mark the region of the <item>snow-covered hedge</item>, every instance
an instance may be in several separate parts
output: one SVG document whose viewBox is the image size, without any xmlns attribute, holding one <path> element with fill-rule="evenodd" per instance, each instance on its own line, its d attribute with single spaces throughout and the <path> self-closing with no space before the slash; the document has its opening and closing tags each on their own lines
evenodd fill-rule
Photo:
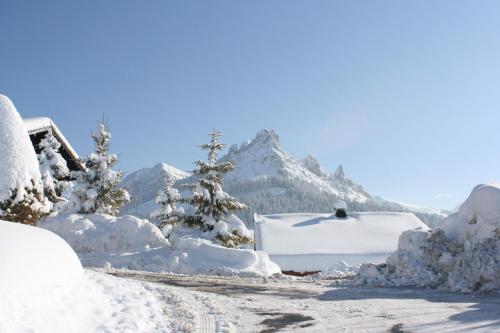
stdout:
<svg viewBox="0 0 500 333">
<path fill-rule="evenodd" d="M 159 229 L 147 220 L 131 216 L 115 217 L 103 214 L 93 214 L 87 215 L 69 214 L 49 217 L 39 223 L 40 227 L 48 229 L 58 234 L 68 242 L 75 250 L 84 266 L 122 268 L 158 272 L 168 272 L 186 274 L 217 274 L 230 275 L 234 274 L 253 275 L 270 275 L 281 272 L 279 267 L 271 261 L 265 252 L 248 249 L 233 249 L 217 245 L 208 240 L 185 235 L 174 239 L 175 247 L 170 244 L 162 234 Z"/>
<path fill-rule="evenodd" d="M 457 213 L 449 216 L 440 227 L 433 231 L 406 231 L 400 236 L 398 250 L 387 259 L 386 264 L 381 265 L 365 264 L 360 267 L 358 282 L 384 286 L 408 286 L 433 287 L 455 291 L 468 292 L 479 292 L 500 291 L 500 183 L 477 185 L 468 198 L 462 205 Z"/>
<path fill-rule="evenodd" d="M 23 326 L 22 319 L 27 315 L 34 312 L 42 312 L 49 305 L 59 302 L 69 295 L 80 282 L 83 275 L 82 267 L 75 253 L 66 242 L 52 232 L 38 228 L 0 220 L 0 332 L 19 332 Z"/>
</svg>

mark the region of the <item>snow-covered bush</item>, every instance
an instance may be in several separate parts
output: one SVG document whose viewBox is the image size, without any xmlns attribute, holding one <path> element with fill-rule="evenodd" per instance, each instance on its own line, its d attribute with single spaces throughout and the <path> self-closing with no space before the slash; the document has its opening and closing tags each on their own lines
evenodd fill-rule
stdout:
<svg viewBox="0 0 500 333">
<path fill-rule="evenodd" d="M 63 192 L 68 188 L 68 180 L 70 173 L 65 160 L 60 154 L 59 151 L 61 145 L 51 132 L 47 132 L 46 137 L 39 142 L 40 153 L 38 154 L 38 158 L 44 193 L 48 200 L 55 204 L 56 204 L 64 200 L 62 197 Z"/>
<path fill-rule="evenodd" d="M 248 244 L 253 242 L 252 237 L 242 221 L 232 214 L 232 212 L 243 209 L 247 207 L 222 190 L 221 183 L 223 175 L 234 169 L 233 163 L 229 162 L 216 164 L 218 152 L 225 146 L 216 140 L 221 134 L 215 131 L 209 133 L 211 139 L 211 143 L 200 146 L 204 150 L 208 150 L 208 162 L 200 161 L 196 162 L 197 168 L 194 172 L 195 175 L 200 177 L 197 184 L 189 186 L 193 191 L 192 196 L 184 201 L 192 205 L 195 209 L 195 215 L 185 216 L 184 225 L 201 230 L 208 237 L 217 241 L 222 245 L 228 247 L 235 247 L 241 244 Z"/>
<path fill-rule="evenodd" d="M 49 204 L 44 198 L 39 167 L 35 152 L 26 129 L 20 116 L 10 99 L 4 95 L 0 95 L 0 155 L 2 159 L 0 166 L 0 218 L 10 221 L 19 222 L 27 224 L 36 224 L 40 216 L 48 212 Z"/>
<path fill-rule="evenodd" d="M 177 207 L 177 204 L 181 201 L 181 196 L 178 190 L 173 187 L 174 181 L 172 177 L 167 177 L 164 188 L 159 191 L 155 201 L 159 207 L 156 211 L 154 211 L 151 217 L 159 221 L 159 228 L 168 239 L 170 235 L 176 226 L 182 219 L 184 215 L 184 211 L 182 207 Z"/>
<path fill-rule="evenodd" d="M 383 265 L 363 264 L 360 269 L 358 282 L 386 286 L 408 286 L 431 287 L 464 292 L 487 292 L 500 289 L 500 183 L 477 185 L 468 198 L 462 205 L 458 212 L 446 218 L 440 227 L 433 231 L 406 231 L 400 237 L 397 251 L 391 255 Z"/>
<path fill-rule="evenodd" d="M 109 150 L 111 135 L 105 123 L 100 122 L 96 132 L 91 134 L 95 145 L 95 152 L 82 159 L 82 163 L 87 167 L 85 171 L 72 172 L 72 174 L 76 179 L 70 201 L 66 206 L 67 211 L 79 212 L 85 214 L 98 213 L 116 215 L 122 205 L 130 201 L 129 193 L 124 189 L 117 187 L 122 178 L 122 173 L 111 168 L 119 161 L 117 155 L 113 154 L 109 154 Z"/>
</svg>

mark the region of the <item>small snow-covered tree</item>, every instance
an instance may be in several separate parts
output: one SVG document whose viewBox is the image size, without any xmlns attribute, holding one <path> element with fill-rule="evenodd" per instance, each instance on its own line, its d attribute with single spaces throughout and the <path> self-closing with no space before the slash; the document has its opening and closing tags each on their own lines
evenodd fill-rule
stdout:
<svg viewBox="0 0 500 333">
<path fill-rule="evenodd" d="M 178 190 L 173 187 L 174 181 L 171 177 L 167 177 L 165 184 L 163 189 L 159 191 L 155 201 L 160 207 L 150 216 L 160 222 L 159 228 L 165 236 L 168 239 L 178 222 L 181 221 L 184 214 L 182 207 L 177 207 L 177 205 L 181 200 L 181 196 Z"/>
<path fill-rule="evenodd" d="M 227 223 L 223 220 L 231 213 L 246 208 L 244 204 L 239 202 L 234 198 L 222 190 L 221 183 L 223 175 L 233 170 L 234 166 L 231 162 L 227 162 L 219 164 L 216 163 L 218 153 L 224 148 L 223 144 L 218 142 L 218 138 L 222 134 L 214 130 L 209 133 L 211 140 L 209 144 L 205 144 L 200 146 L 203 150 L 208 150 L 208 161 L 197 161 L 196 166 L 195 175 L 200 177 L 197 184 L 188 186 L 194 191 L 191 198 L 183 200 L 195 207 L 195 215 L 185 217 L 185 223 L 192 227 L 197 227 L 204 232 L 213 231 L 217 224 L 215 239 L 224 246 L 233 247 L 243 244 L 253 242 L 252 238 L 242 232 L 242 228 L 228 228 Z"/>
<path fill-rule="evenodd" d="M 41 140 L 39 144 L 40 152 L 38 155 L 38 159 L 40 166 L 40 170 L 44 192 L 45 196 L 54 204 L 63 201 L 62 194 L 68 186 L 68 180 L 70 173 L 65 160 L 59 153 L 61 145 L 51 132 L 48 132 L 43 140 Z"/>
<path fill-rule="evenodd" d="M 116 215 L 122 205 L 130 201 L 129 193 L 124 189 L 118 187 L 123 175 L 122 172 L 113 170 L 112 167 L 117 163 L 118 159 L 117 155 L 113 154 L 109 154 L 109 150 L 111 137 L 108 127 L 105 122 L 99 122 L 96 132 L 92 133 L 92 138 L 95 145 L 95 152 L 80 161 L 86 166 L 86 171 L 73 172 L 72 175 L 76 178 L 75 185 L 71 198 L 73 205 L 73 209 L 83 214 L 94 213 L 100 213 L 112 215 Z"/>
<path fill-rule="evenodd" d="M 11 100 L 6 96 L 0 94 L 0 156 L 1 160 L 0 165 L 0 219 L 9 221 L 35 225 L 40 217 L 47 213 L 49 204 L 43 194 L 43 190 L 41 184 L 41 178 L 38 163 L 34 149 L 27 132 L 22 119 Z"/>
</svg>

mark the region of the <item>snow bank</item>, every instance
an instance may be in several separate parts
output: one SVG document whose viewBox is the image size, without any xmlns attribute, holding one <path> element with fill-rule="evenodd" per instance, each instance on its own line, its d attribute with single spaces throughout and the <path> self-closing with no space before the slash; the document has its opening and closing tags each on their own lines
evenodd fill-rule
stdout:
<svg viewBox="0 0 500 333">
<path fill-rule="evenodd" d="M 317 271 L 326 270 L 337 262 L 344 261 L 349 265 L 357 265 L 363 262 L 383 262 L 389 254 L 397 249 L 398 236 L 404 231 L 416 228 L 428 229 L 425 224 L 410 213 L 378 213 L 352 213 L 346 218 L 338 218 L 333 214 L 280 214 L 255 217 L 255 227 L 256 249 L 266 251 L 272 260 L 276 262 L 283 270 L 306 271 Z"/>
<path fill-rule="evenodd" d="M 102 214 L 82 215 L 72 214 L 70 215 L 61 215 L 49 217 L 39 223 L 40 227 L 51 230 L 63 237 L 74 249 L 78 254 L 84 266 L 121 268 L 157 272 L 167 272 L 183 274 L 214 274 L 231 275 L 235 274 L 252 275 L 270 275 L 281 272 L 279 267 L 271 261 L 266 253 L 247 249 L 231 249 L 217 245 L 207 240 L 185 236 L 176 238 L 174 247 L 167 241 L 158 228 L 147 220 L 131 216 L 114 217 Z"/>
<path fill-rule="evenodd" d="M 138 252 L 170 245 L 159 229 L 147 220 L 131 216 L 114 217 L 109 215 L 101 214 L 92 214 L 86 215 L 70 214 L 48 217 L 39 223 L 40 227 L 54 232 L 66 240 L 79 255 L 102 253 L 117 254 Z"/>
<path fill-rule="evenodd" d="M 83 270 L 77 256 L 67 243 L 58 236 L 46 230 L 20 224 L 0 220 L 0 266 L 1 270 L 0 279 L 0 332 L 15 332 L 22 327 L 22 322 L 24 317 L 38 311 L 42 317 L 49 305 L 61 301 L 71 293 L 82 278 Z"/>
<path fill-rule="evenodd" d="M 408 231 L 402 234 L 399 240 L 398 250 L 389 257 L 385 264 L 379 266 L 368 264 L 361 266 L 359 274 L 358 282 L 375 285 L 390 286 L 408 286 L 431 287 L 464 292 L 500 290 L 500 183 L 477 185 L 468 198 L 462 205 L 457 213 L 450 215 L 436 231 Z"/>
<path fill-rule="evenodd" d="M 4 95 L 0 95 L 0 154 L 2 161 L 0 164 L 0 203 L 10 198 L 12 194 L 12 190 L 17 189 L 17 194 L 14 203 L 21 201 L 24 197 L 28 195 L 25 190 L 26 188 L 30 189 L 34 187 L 41 192 L 39 165 L 35 152 L 26 129 L 20 116 L 11 100 Z"/>
</svg>

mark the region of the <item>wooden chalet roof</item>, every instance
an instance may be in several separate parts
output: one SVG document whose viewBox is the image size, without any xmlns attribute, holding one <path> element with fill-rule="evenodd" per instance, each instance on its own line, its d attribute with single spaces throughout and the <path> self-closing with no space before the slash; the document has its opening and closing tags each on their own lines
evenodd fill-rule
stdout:
<svg viewBox="0 0 500 333">
<path fill-rule="evenodd" d="M 51 119 L 47 117 L 37 117 L 33 118 L 29 118 L 23 119 L 26 128 L 36 152 L 37 154 L 41 151 L 38 146 L 40 142 L 49 131 L 58 140 L 61 145 L 59 153 L 66 160 L 68 168 L 72 171 L 80 171 L 84 170 L 84 167 L 80 161 L 77 153 L 72 147 L 59 129 Z"/>
</svg>

